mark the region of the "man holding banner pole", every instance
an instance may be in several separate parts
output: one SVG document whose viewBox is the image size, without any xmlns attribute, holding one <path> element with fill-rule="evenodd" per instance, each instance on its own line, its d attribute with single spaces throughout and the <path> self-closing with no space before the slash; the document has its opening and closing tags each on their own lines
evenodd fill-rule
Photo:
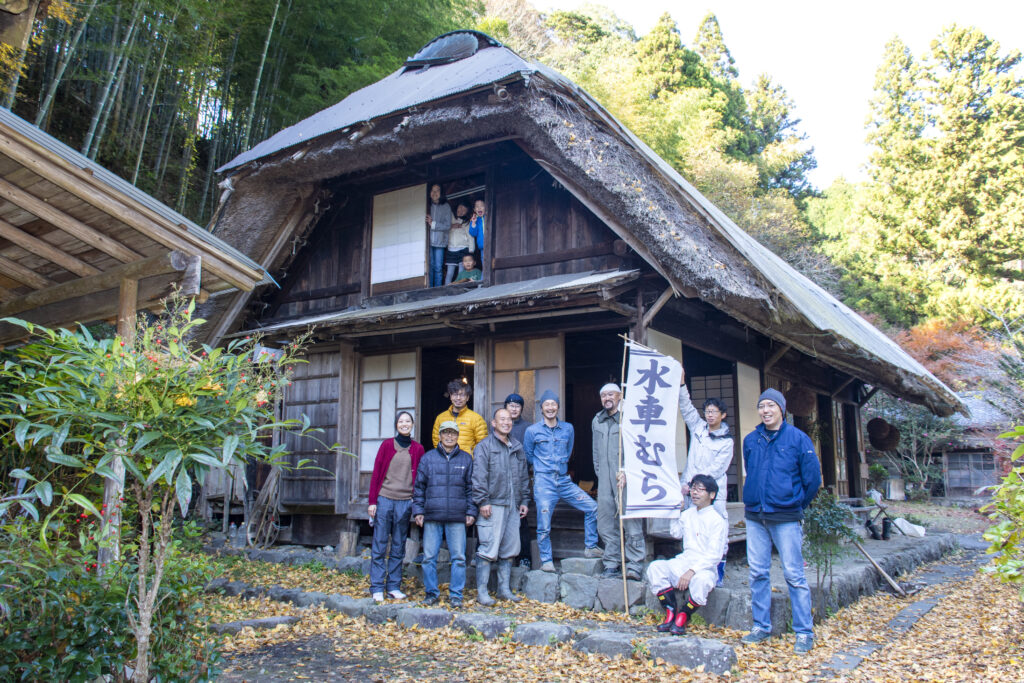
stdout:
<svg viewBox="0 0 1024 683">
<path fill-rule="evenodd" d="M 601 387 L 599 395 L 603 408 L 594 417 L 592 423 L 594 469 L 598 479 L 597 516 L 598 530 L 604 549 L 602 578 L 617 578 L 622 577 L 620 545 L 624 545 L 626 565 L 625 574 L 627 579 L 640 580 L 646 551 L 642 520 L 638 519 L 621 520 L 621 498 L 624 494 L 616 482 L 620 466 L 620 429 L 622 392 L 617 384 L 609 383 Z M 624 538 L 624 544 L 620 544 L 620 532 Z"/>
</svg>

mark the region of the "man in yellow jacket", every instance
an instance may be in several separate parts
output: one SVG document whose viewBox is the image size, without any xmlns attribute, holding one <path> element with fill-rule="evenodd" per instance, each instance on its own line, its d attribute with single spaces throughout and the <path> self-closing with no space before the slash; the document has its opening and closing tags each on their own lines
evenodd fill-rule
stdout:
<svg viewBox="0 0 1024 683">
<path fill-rule="evenodd" d="M 452 380 L 447 387 L 447 394 L 451 402 L 450 408 L 437 416 L 433 425 L 432 438 L 435 449 L 439 441 L 439 433 L 440 425 L 446 421 L 455 421 L 459 427 L 458 445 L 463 450 L 471 454 L 478 443 L 488 436 L 488 426 L 482 416 L 471 409 L 467 405 L 472 393 L 471 387 L 458 380 Z"/>
</svg>

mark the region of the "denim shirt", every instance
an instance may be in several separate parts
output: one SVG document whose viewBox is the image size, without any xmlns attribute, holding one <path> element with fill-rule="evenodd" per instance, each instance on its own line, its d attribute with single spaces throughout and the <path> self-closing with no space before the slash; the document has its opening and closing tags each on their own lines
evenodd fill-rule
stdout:
<svg viewBox="0 0 1024 683">
<path fill-rule="evenodd" d="M 524 436 L 524 449 L 528 460 L 537 475 L 544 474 L 564 475 L 567 471 L 567 464 L 573 448 L 574 440 L 574 428 L 570 423 L 558 421 L 554 428 L 549 427 L 542 421 L 528 427 Z"/>
</svg>

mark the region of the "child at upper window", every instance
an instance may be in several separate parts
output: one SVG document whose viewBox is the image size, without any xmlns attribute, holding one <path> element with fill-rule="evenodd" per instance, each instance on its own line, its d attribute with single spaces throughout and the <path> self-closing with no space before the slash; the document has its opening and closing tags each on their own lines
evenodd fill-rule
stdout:
<svg viewBox="0 0 1024 683">
<path fill-rule="evenodd" d="M 469 234 L 476 239 L 477 253 L 482 255 L 484 246 L 484 228 L 486 205 L 483 199 L 475 200 L 474 207 L 474 212 L 470 221 Z"/>
<path fill-rule="evenodd" d="M 458 283 L 481 280 L 482 276 L 482 272 L 477 266 L 475 257 L 471 254 L 465 254 L 462 258 L 461 268 L 453 284 Z"/>
<path fill-rule="evenodd" d="M 470 212 L 466 203 L 460 202 L 457 206 L 448 239 L 448 245 L 445 255 L 446 272 L 445 277 L 445 283 L 450 283 L 454 280 L 463 256 L 467 253 L 471 253 L 475 245 L 474 239 L 469 233 Z"/>
</svg>

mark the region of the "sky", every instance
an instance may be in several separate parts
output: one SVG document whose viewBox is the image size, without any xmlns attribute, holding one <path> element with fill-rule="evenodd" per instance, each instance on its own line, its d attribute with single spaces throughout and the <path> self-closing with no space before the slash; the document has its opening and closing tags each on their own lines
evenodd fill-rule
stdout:
<svg viewBox="0 0 1024 683">
<path fill-rule="evenodd" d="M 785 0 L 778 2 L 731 0 L 692 2 L 657 0 L 599 0 L 633 25 L 640 36 L 647 32 L 666 11 L 676 20 L 684 43 L 690 43 L 708 10 L 717 16 L 726 44 L 735 60 L 743 87 L 751 86 L 758 74 L 767 73 L 787 91 L 796 106 L 795 114 L 814 149 L 818 167 L 810 174 L 813 183 L 824 190 L 839 175 L 851 180 L 861 180 L 869 152 L 864 142 L 866 120 L 876 70 L 881 61 L 885 44 L 896 35 L 919 57 L 944 28 L 952 24 L 977 27 L 1000 44 L 1003 51 L 1024 50 L 1024 0 L 862 0 L 856 3 L 841 3 L 830 0 Z M 583 0 L 532 0 L 537 9 L 574 9 L 588 3 Z"/>
</svg>

